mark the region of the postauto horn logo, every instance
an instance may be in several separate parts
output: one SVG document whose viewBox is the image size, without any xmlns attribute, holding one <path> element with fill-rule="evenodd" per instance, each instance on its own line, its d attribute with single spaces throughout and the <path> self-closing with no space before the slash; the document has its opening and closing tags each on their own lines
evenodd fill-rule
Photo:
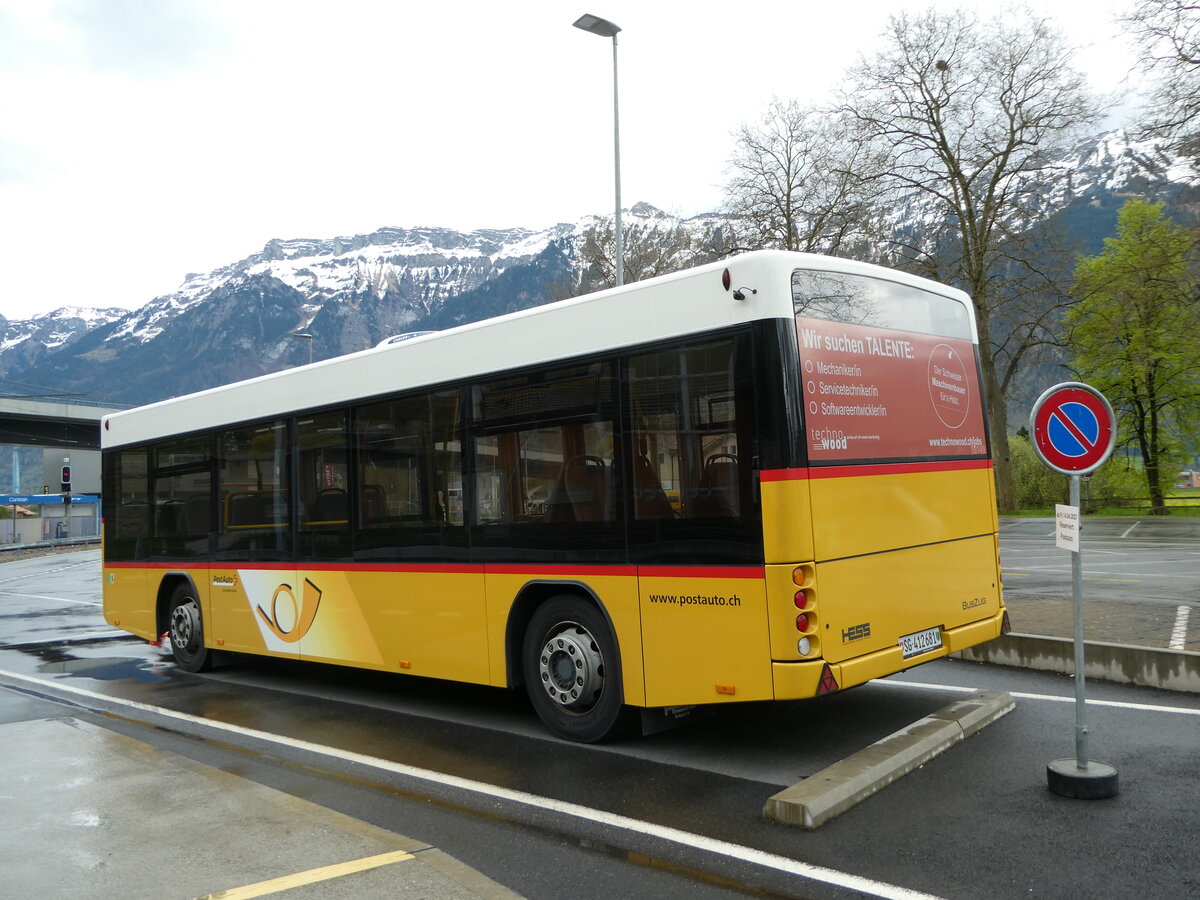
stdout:
<svg viewBox="0 0 1200 900">
<path fill-rule="evenodd" d="M 295 643 L 301 640 L 313 625 L 321 598 L 322 592 L 311 580 L 305 579 L 302 598 L 298 602 L 291 585 L 282 582 L 275 590 L 271 600 L 269 613 L 260 605 L 256 606 L 256 611 L 269 631 L 277 638 L 286 643 Z M 280 605 L 284 604 L 284 615 L 280 616 Z"/>
</svg>

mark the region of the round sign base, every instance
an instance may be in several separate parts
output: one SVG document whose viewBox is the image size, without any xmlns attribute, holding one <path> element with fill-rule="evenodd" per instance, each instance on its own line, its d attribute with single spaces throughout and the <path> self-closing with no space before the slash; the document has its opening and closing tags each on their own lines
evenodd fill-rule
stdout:
<svg viewBox="0 0 1200 900">
<path fill-rule="evenodd" d="M 1061 796 L 1077 799 L 1106 799 L 1117 796 L 1119 788 L 1117 770 L 1107 763 L 1089 760 L 1083 768 L 1079 767 L 1077 759 L 1073 757 L 1051 761 L 1047 767 L 1048 788 Z"/>
</svg>

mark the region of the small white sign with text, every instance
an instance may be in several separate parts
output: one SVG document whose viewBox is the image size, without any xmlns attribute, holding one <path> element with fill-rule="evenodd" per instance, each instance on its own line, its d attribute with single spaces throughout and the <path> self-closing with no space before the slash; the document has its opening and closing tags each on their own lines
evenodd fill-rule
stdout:
<svg viewBox="0 0 1200 900">
<path fill-rule="evenodd" d="M 1080 552 L 1080 507 L 1057 504 L 1055 508 L 1056 516 L 1056 547 L 1076 552 Z"/>
</svg>

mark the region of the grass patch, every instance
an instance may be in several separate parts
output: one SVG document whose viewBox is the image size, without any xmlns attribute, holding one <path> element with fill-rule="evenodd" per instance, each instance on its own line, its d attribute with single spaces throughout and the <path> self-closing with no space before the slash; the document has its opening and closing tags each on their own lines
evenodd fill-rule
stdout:
<svg viewBox="0 0 1200 900">
<path fill-rule="evenodd" d="M 1131 507 L 1116 507 L 1084 508 L 1084 516 L 1113 517 L 1150 517 L 1150 506 L 1148 505 Z M 1166 499 L 1170 517 L 1193 517 L 1200 518 L 1200 504 L 1197 504 L 1197 497 L 1184 501 Z M 1019 509 L 1013 516 L 1039 518 L 1040 517 L 1053 518 L 1055 514 L 1054 508 Z M 1184 502 L 1191 505 L 1182 505 Z"/>
</svg>

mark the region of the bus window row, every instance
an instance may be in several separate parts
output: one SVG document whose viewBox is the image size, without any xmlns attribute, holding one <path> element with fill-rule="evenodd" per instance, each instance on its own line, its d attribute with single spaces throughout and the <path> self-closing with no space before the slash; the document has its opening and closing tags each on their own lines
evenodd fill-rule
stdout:
<svg viewBox="0 0 1200 900">
<path fill-rule="evenodd" d="M 625 559 L 624 545 L 712 533 L 715 548 L 732 541 L 731 558 L 748 559 L 760 552 L 749 339 L 737 337 L 628 357 L 571 364 L 422 393 L 236 427 L 108 453 L 105 464 L 105 520 L 111 558 L 463 559 L 471 548 L 492 548 L 495 559 L 550 546 L 554 558 Z M 604 538 L 588 546 L 586 535 Z"/>
</svg>

